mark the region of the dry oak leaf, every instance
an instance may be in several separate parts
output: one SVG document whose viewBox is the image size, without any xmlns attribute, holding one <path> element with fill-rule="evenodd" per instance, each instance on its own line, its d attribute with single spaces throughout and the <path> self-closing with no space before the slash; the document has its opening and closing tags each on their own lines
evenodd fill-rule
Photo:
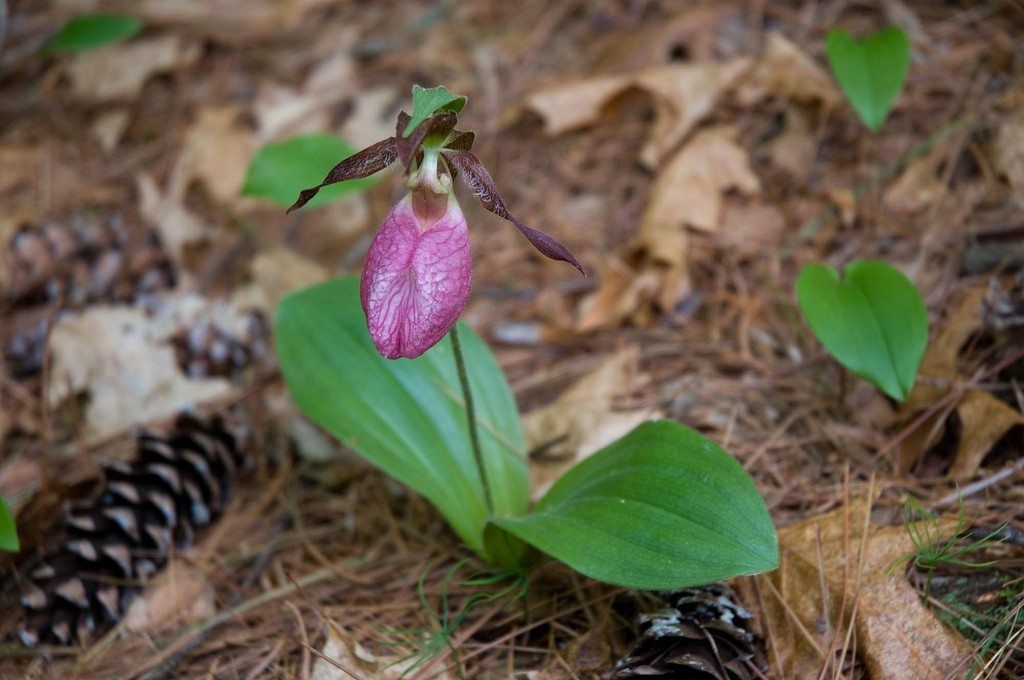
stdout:
<svg viewBox="0 0 1024 680">
<path fill-rule="evenodd" d="M 686 227 L 715 232 L 721 225 L 725 192 L 734 189 L 746 194 L 758 193 L 761 187 L 759 179 L 751 168 L 746 150 L 735 141 L 735 132 L 731 127 L 719 126 L 696 133 L 667 163 L 656 178 L 635 242 L 635 247 L 657 262 L 677 267 L 684 267 L 687 253 Z"/>
<path fill-rule="evenodd" d="M 994 166 L 999 173 L 1006 177 L 1015 194 L 1018 199 L 1024 197 L 1024 111 L 1019 110 L 1004 117 L 1001 122 L 992 145 L 992 151 Z"/>
<path fill-rule="evenodd" d="M 110 45 L 100 49 L 77 53 L 70 60 L 65 68 L 74 94 L 83 99 L 100 102 L 118 99 L 131 99 L 137 97 L 146 81 L 154 75 L 188 67 L 197 61 L 200 51 L 198 45 L 184 43 L 179 35 L 165 35 L 152 38 L 135 40 L 129 43 Z"/>
<path fill-rule="evenodd" d="M 207 241 L 213 233 L 213 227 L 207 223 L 183 204 L 180 197 L 162 193 L 153 178 L 148 173 L 143 173 L 136 177 L 141 215 L 155 226 L 160 235 L 161 241 L 177 264 L 184 265 L 186 252 L 190 247 Z"/>
<path fill-rule="evenodd" d="M 900 442 L 897 465 L 900 472 L 905 474 L 941 439 L 948 416 L 955 411 L 961 423 L 955 454 L 948 475 L 959 482 L 968 479 L 976 473 L 987 453 L 1012 427 L 1024 425 L 1024 415 L 982 389 L 966 389 L 956 396 L 953 402 L 931 415 Z M 916 382 L 907 400 L 900 408 L 900 421 L 906 426 L 913 422 L 937 401 L 947 397 L 970 377 L 961 374 L 959 363 L 960 351 L 969 338 L 983 326 L 982 310 L 984 295 L 982 287 L 967 290 L 943 323 L 940 331 L 927 347 Z"/>
<path fill-rule="evenodd" d="M 650 95 L 654 102 L 656 118 L 647 143 L 641 153 L 641 161 L 648 167 L 656 167 L 712 110 L 723 94 L 733 87 L 750 68 L 750 59 L 744 57 L 722 62 L 707 62 L 659 67 L 628 75 L 595 77 L 539 90 L 528 97 L 526 106 L 542 117 L 547 134 L 554 135 L 591 125 L 599 119 L 603 109 L 611 100 L 628 89 L 636 88 Z"/>
<path fill-rule="evenodd" d="M 190 127 L 174 173 L 169 194 L 173 197 L 183 197 L 188 185 L 194 178 L 202 181 L 213 196 L 224 204 L 231 204 L 238 201 L 248 166 L 256 149 L 255 133 L 238 123 L 242 108 L 233 104 L 208 108 L 201 111 L 195 123 Z"/>
<path fill-rule="evenodd" d="M 827 111 L 831 109 L 841 101 L 840 94 L 830 75 L 796 45 L 777 31 L 767 33 L 764 53 L 739 93 L 742 103 L 752 103 L 767 94 L 783 100 L 792 100 L 803 103 L 811 103 L 819 105 Z"/>
<path fill-rule="evenodd" d="M 622 349 L 605 358 L 594 368 L 575 382 L 552 403 L 526 414 L 522 419 L 528 450 L 543 449 L 543 455 L 531 461 L 530 470 L 534 495 L 539 498 L 555 480 L 570 467 L 624 435 L 646 420 L 662 417 L 658 409 L 646 408 L 629 411 L 617 411 L 614 407 L 616 397 L 627 394 L 648 382 L 647 377 L 639 374 L 640 347 L 633 346 Z"/>
<path fill-rule="evenodd" d="M 154 580 L 147 584 L 141 595 L 133 600 L 125 617 L 125 625 L 128 630 L 137 633 L 155 634 L 180 628 L 211 616 L 216 612 L 215 593 L 213 585 L 201 571 L 177 559 L 171 561 Z"/>
<path fill-rule="evenodd" d="M 260 309 L 270 318 L 274 318 L 274 310 L 282 297 L 293 290 L 325 281 L 329 276 L 328 270 L 321 265 L 308 259 L 285 247 L 277 247 L 258 254 L 250 264 L 251 283 L 236 290 L 233 299 L 234 307 L 240 309 Z"/>
<path fill-rule="evenodd" d="M 864 543 L 860 540 L 870 513 L 867 502 L 861 501 L 779 530 L 780 565 L 777 571 L 757 577 L 765 600 L 765 636 L 772 641 L 770 667 L 780 669 L 785 678 L 817 678 L 833 641 L 837 650 L 842 648 L 848 628 L 850 612 L 855 610 L 854 621 L 856 650 L 873 680 L 942 680 L 972 653 L 970 645 L 959 635 L 944 626 L 925 606 L 902 572 L 888 576 L 885 569 L 914 547 L 905 526 L 867 525 Z M 952 530 L 956 518 L 942 521 L 943 529 Z M 840 621 L 840 609 L 845 605 L 846 619 Z M 824 582 L 827 596 L 818 585 Z"/>
<path fill-rule="evenodd" d="M 261 89 L 254 107 L 254 112 L 262 141 L 270 141 L 296 134 L 325 130 L 329 128 L 332 107 L 352 95 L 357 84 L 355 65 L 347 49 L 339 46 L 339 50 L 314 68 L 301 89 L 273 84 Z"/>
<path fill-rule="evenodd" d="M 893 210 L 909 212 L 916 212 L 933 205 L 945 193 L 945 185 L 941 178 L 941 165 L 948 155 L 948 150 L 940 147 L 910 163 L 886 191 L 883 197 L 884 203 Z"/>
<path fill-rule="evenodd" d="M 397 680 L 408 677 L 415 677 L 410 672 L 410 667 L 417 662 L 416 658 L 402 660 L 400 656 L 377 656 L 332 623 L 328 623 L 328 636 L 310 675 L 311 680 L 351 680 L 351 678 L 373 678 L 377 680 Z M 429 676 L 441 680 L 454 680 L 453 674 L 447 670 Z"/>
<path fill-rule="evenodd" d="M 788 173 L 795 179 L 805 182 L 809 180 L 816 160 L 818 143 L 812 131 L 810 116 L 806 113 L 802 107 L 788 106 L 786 110 L 786 126 L 783 132 L 768 143 L 768 151 L 772 164 Z"/>
<path fill-rule="evenodd" d="M 192 408 L 198 403 L 227 397 L 234 390 L 230 382 L 219 379 L 188 379 L 180 368 L 169 339 L 179 326 L 178 321 L 167 317 L 149 318 L 142 310 L 126 307 L 94 306 L 79 314 L 68 316 L 58 322 L 51 334 L 50 347 L 53 363 L 49 376 L 47 398 L 52 407 L 74 395 L 87 394 L 89 398 L 85 413 L 85 437 L 88 442 L 117 434 L 136 424 L 166 418 L 181 410 Z"/>
</svg>

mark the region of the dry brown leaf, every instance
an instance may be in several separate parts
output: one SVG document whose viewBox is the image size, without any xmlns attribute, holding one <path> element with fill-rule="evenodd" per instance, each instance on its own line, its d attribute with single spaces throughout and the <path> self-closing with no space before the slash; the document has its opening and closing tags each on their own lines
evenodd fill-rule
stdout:
<svg viewBox="0 0 1024 680">
<path fill-rule="evenodd" d="M 962 432 L 949 473 L 950 478 L 959 481 L 965 481 L 974 476 L 985 456 L 1000 439 L 1013 427 L 1024 425 L 1024 416 L 1019 412 L 1001 400 L 982 390 L 971 390 L 964 395 L 957 406 L 956 411 L 960 420 Z"/>
<path fill-rule="evenodd" d="M 173 198 L 183 197 L 188 184 L 194 179 L 201 180 L 213 196 L 223 203 L 231 204 L 239 200 L 241 188 L 251 159 L 256 149 L 255 134 L 238 123 L 241 107 L 231 105 L 202 109 L 196 121 L 189 129 L 174 175 L 169 193 Z"/>
<path fill-rule="evenodd" d="M 68 63 L 66 68 L 73 92 L 80 98 L 92 101 L 105 101 L 119 99 L 131 99 L 137 96 L 148 79 L 155 75 L 191 66 L 198 59 L 200 52 L 198 45 L 184 43 L 179 35 L 165 35 L 142 39 L 75 54 Z"/>
<path fill-rule="evenodd" d="M 785 100 L 791 100 L 819 105 L 828 111 L 841 100 L 839 92 L 830 75 L 796 45 L 780 33 L 774 31 L 767 34 L 764 53 L 739 96 L 744 103 L 752 103 L 766 94 Z"/>
<path fill-rule="evenodd" d="M 188 379 L 178 365 L 174 350 L 168 340 L 181 326 L 178 310 L 169 304 L 164 314 L 150 319 L 140 308 L 97 306 L 60 320 L 51 332 L 50 347 L 53 362 L 49 377 L 47 397 L 52 407 L 75 395 L 87 394 L 89 398 L 85 413 L 85 439 L 92 441 L 116 434 L 136 424 L 166 418 L 181 410 L 193 408 L 197 403 L 226 397 L 234 391 L 230 382 L 219 379 Z"/>
<path fill-rule="evenodd" d="M 786 129 L 769 143 L 768 150 L 772 163 L 777 167 L 787 172 L 795 179 L 805 182 L 809 180 L 814 167 L 818 144 L 812 132 L 810 117 L 801 107 L 789 106 L 786 110 Z"/>
<path fill-rule="evenodd" d="M 945 186 L 941 178 L 940 166 L 949 152 L 942 146 L 908 164 L 902 172 L 885 193 L 883 199 L 887 206 L 897 211 L 916 212 L 932 206 L 944 194 Z"/>
<path fill-rule="evenodd" d="M 1024 423 L 1024 416 L 1010 406 L 983 390 L 967 389 L 946 407 L 933 414 L 901 441 L 898 454 L 898 470 L 905 474 L 938 442 L 945 429 L 946 420 L 955 410 L 961 422 L 954 458 L 948 473 L 952 479 L 964 481 L 976 473 L 987 453 L 1010 428 Z M 941 330 L 928 345 L 914 386 L 908 398 L 900 407 L 900 419 L 904 427 L 915 421 L 933 404 L 949 395 L 958 385 L 967 382 L 968 377 L 961 374 L 959 359 L 961 349 L 971 336 L 983 327 L 982 309 L 985 291 L 980 287 L 967 290 L 944 321 Z"/>
<path fill-rule="evenodd" d="M 780 566 L 777 571 L 759 577 L 765 601 L 767 637 L 774 642 L 769 651 L 773 657 L 770 667 L 781 669 L 785 678 L 816 678 L 825 662 L 823 655 L 838 635 L 837 650 L 843 646 L 851 611 L 856 607 L 854 622 L 856 649 L 873 680 L 941 680 L 971 654 L 971 648 L 963 638 L 943 625 L 921 601 L 919 595 L 900 571 L 889 577 L 884 572 L 893 562 L 914 548 L 905 526 L 868 526 L 865 545 L 860 538 L 869 514 L 866 501 L 860 502 L 779 530 Z M 955 518 L 941 524 L 946 531 L 955 525 Z M 846 620 L 840 620 L 840 609 L 845 601 Z M 827 599 L 819 586 L 824 577 Z M 772 594 L 775 589 L 785 604 Z M 863 570 L 857 569 L 863 559 Z"/>
<path fill-rule="evenodd" d="M 109 153 L 117 147 L 129 122 L 128 110 L 124 108 L 118 108 L 99 115 L 90 127 L 90 131 L 105 152 Z"/>
<path fill-rule="evenodd" d="M 34 147 L 12 146 L 0 147 L 0 193 L 34 184 L 39 181 L 44 157 L 41 149 Z"/>
<path fill-rule="evenodd" d="M 209 239 L 213 232 L 213 228 L 183 204 L 180 197 L 162 194 L 155 181 L 149 174 L 142 173 L 137 178 L 140 208 L 142 215 L 156 227 L 160 235 L 161 241 L 178 265 L 183 264 L 187 249 Z"/>
<path fill-rule="evenodd" d="M 750 68 L 749 58 L 739 58 L 724 62 L 707 62 L 659 67 L 628 75 L 596 77 L 539 90 L 527 98 L 527 107 L 541 116 L 548 134 L 554 135 L 593 124 L 600 117 L 602 110 L 612 99 L 630 88 L 637 88 L 652 96 L 656 111 L 656 119 L 647 144 L 641 153 L 641 161 L 649 167 L 655 167 L 686 137 L 696 124 L 709 114 L 721 96 L 733 86 Z"/>
<path fill-rule="evenodd" d="M 297 134 L 329 129 L 332 107 L 355 93 L 357 83 L 355 66 L 346 44 L 341 44 L 335 53 L 314 68 L 301 89 L 271 84 L 261 90 L 254 107 L 260 138 L 266 142 Z M 350 38 L 344 43 L 351 44 L 355 32 L 350 31 Z"/>
<path fill-rule="evenodd" d="M 639 348 L 634 346 L 622 349 L 606 358 L 591 371 L 579 379 L 551 404 L 526 414 L 522 419 L 528 450 L 545 447 L 543 458 L 531 462 L 531 487 L 537 497 L 543 494 L 554 480 L 574 464 L 621 437 L 646 420 L 661 417 L 657 409 L 646 409 L 624 412 L 614 410 L 614 398 L 630 393 L 646 382 L 646 378 L 638 374 Z"/>
<path fill-rule="evenodd" d="M 720 228 L 725 192 L 734 188 L 749 195 L 760 191 L 760 181 L 750 166 L 747 151 L 735 141 L 735 132 L 732 128 L 721 126 L 699 132 L 669 160 L 657 177 L 635 243 L 651 260 L 681 268 L 686 261 L 686 243 L 685 226 L 714 232 Z"/>
<path fill-rule="evenodd" d="M 390 86 L 380 86 L 366 89 L 353 100 L 353 108 L 340 130 L 340 135 L 358 149 L 367 147 L 378 141 L 394 134 L 395 120 L 394 112 L 396 103 L 401 101 L 401 93 L 397 88 Z"/>
<path fill-rule="evenodd" d="M 408 668 L 416 662 L 415 658 L 400 662 L 401 656 L 380 656 L 373 653 L 335 625 L 329 623 L 327 639 L 313 668 L 310 680 L 350 680 L 354 677 L 381 680 L 397 680 L 408 676 Z M 454 680 L 453 674 L 447 670 L 429 676 L 441 680 Z"/>
<path fill-rule="evenodd" d="M 155 634 L 180 628 L 210 616 L 216 611 L 214 587 L 202 572 L 180 560 L 172 560 L 132 603 L 126 614 L 124 623 L 127 629 L 136 633 Z"/>
<path fill-rule="evenodd" d="M 666 267 L 650 263 L 639 265 L 635 268 L 618 257 L 612 255 L 606 258 L 600 270 L 600 284 L 597 290 L 583 298 L 578 305 L 575 329 L 580 332 L 589 332 L 602 328 L 615 327 L 631 317 L 646 303 L 653 303 L 657 299 L 661 287 L 660 283 L 666 272 Z"/>
<path fill-rule="evenodd" d="M 275 308 L 280 299 L 290 291 L 318 283 L 327 279 L 329 275 L 327 269 L 283 246 L 259 253 L 249 265 L 253 280 L 251 284 L 237 290 L 233 298 L 234 307 L 241 309 L 261 309 L 269 318 L 273 318 Z"/>
<path fill-rule="evenodd" d="M 1020 198 L 1024 193 L 1024 111 L 1019 110 L 1002 118 L 992 146 L 993 161 L 997 171 L 1007 178 L 1016 195 Z"/>
<path fill-rule="evenodd" d="M 721 228 L 715 235 L 716 242 L 742 253 L 751 254 L 760 254 L 773 252 L 778 248 L 785 231 L 785 219 L 781 211 L 773 204 L 755 200 L 742 202 L 730 201 L 725 202 Z"/>
</svg>

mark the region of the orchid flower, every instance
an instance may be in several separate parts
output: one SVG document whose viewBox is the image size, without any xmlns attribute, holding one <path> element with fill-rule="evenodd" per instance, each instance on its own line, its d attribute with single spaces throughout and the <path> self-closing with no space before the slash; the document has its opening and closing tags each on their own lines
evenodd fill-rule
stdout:
<svg viewBox="0 0 1024 680">
<path fill-rule="evenodd" d="M 457 113 L 450 110 L 434 114 L 409 131 L 411 118 L 404 112 L 399 113 L 395 136 L 380 141 L 338 163 L 318 186 L 303 190 L 289 212 L 305 205 L 322 187 L 342 181 L 366 177 L 400 161 L 405 169 L 408 192 L 391 210 L 375 234 L 366 257 L 360 283 L 360 295 L 369 333 L 378 353 L 389 359 L 417 357 L 441 340 L 455 324 L 469 299 L 472 277 L 468 224 L 453 191 L 453 173 L 462 179 L 484 206 L 491 212 L 511 222 L 544 256 L 570 263 L 585 275 L 581 265 L 565 246 L 540 231 L 528 227 L 509 213 L 488 170 L 471 151 L 475 133 L 456 131 Z"/>
</svg>

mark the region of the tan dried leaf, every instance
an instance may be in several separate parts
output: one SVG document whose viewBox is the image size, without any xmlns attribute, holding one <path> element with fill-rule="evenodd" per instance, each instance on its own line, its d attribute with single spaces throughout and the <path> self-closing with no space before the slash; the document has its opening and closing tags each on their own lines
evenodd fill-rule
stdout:
<svg viewBox="0 0 1024 680">
<path fill-rule="evenodd" d="M 329 623 L 327 639 L 313 668 L 310 680 L 350 680 L 354 677 L 361 678 L 373 678 L 377 680 L 398 680 L 409 676 L 408 668 L 415 663 L 416 659 L 400 661 L 401 656 L 380 656 L 373 653 L 334 624 Z M 441 680 L 455 680 L 450 671 L 442 671 L 429 676 Z"/>
<path fill-rule="evenodd" d="M 764 54 L 752 74 L 751 84 L 755 91 L 759 90 L 780 99 L 817 104 L 826 109 L 831 109 L 841 100 L 839 92 L 830 75 L 795 44 L 778 32 L 774 31 L 767 34 Z"/>
<path fill-rule="evenodd" d="M 614 98 L 630 88 L 638 88 L 652 97 L 656 112 L 656 119 L 647 144 L 641 153 L 641 161 L 649 167 L 656 167 L 692 130 L 696 124 L 709 114 L 722 95 L 732 87 L 750 68 L 750 59 L 738 58 L 725 62 L 705 62 L 659 67 L 628 75 L 595 77 L 539 90 L 528 98 L 527 107 L 541 116 L 548 134 L 552 135 L 587 126 L 598 120 L 604 107 Z"/>
<path fill-rule="evenodd" d="M 666 164 L 655 181 L 636 241 L 636 246 L 644 251 L 652 260 L 680 267 L 686 258 L 685 226 L 715 232 L 721 227 L 724 193 L 732 188 L 747 194 L 760 192 L 760 181 L 751 168 L 746 150 L 736 142 L 734 129 L 721 126 L 699 132 Z"/>
<path fill-rule="evenodd" d="M 199 45 L 184 43 L 179 35 L 170 34 L 107 46 L 103 48 L 75 54 L 67 65 L 66 70 L 74 94 L 80 98 L 92 101 L 104 101 L 137 97 L 146 81 L 154 75 L 188 67 L 195 63 L 199 56 Z"/>
<path fill-rule="evenodd" d="M 239 200 L 241 188 L 251 159 L 256 149 L 255 134 L 238 122 L 242 109 L 234 104 L 208 108 L 201 111 L 195 123 L 190 127 L 177 164 L 169 193 L 175 197 L 182 197 L 189 183 L 195 179 L 202 181 L 213 196 L 224 204 L 231 204 Z"/>
<path fill-rule="evenodd" d="M 948 676 L 971 652 L 970 645 L 960 636 L 943 625 L 927 608 L 906 578 L 899 571 L 890 577 L 884 572 L 893 562 L 914 548 L 906 527 L 867 525 L 866 544 L 860 538 L 869 519 L 868 503 L 863 501 L 779 530 L 780 566 L 777 571 L 759 577 L 765 600 L 767 638 L 772 640 L 770 668 L 781 668 L 784 677 L 818 677 L 834 640 L 836 649 L 842 648 L 853 610 L 856 649 L 874 680 L 896 680 L 900 679 L 939 680 Z M 948 531 L 956 524 L 954 517 L 941 525 Z M 840 609 L 845 607 L 847 618 L 840 620 Z M 824 594 L 818 584 L 825 582 Z"/>
<path fill-rule="evenodd" d="M 524 415 L 523 424 L 528 450 L 544 447 L 544 456 L 531 462 L 531 487 L 537 497 L 541 496 L 555 479 L 574 464 L 626 434 L 645 420 L 661 416 L 657 409 L 642 409 L 622 412 L 614 409 L 615 399 L 636 389 L 647 381 L 646 377 L 639 374 L 639 347 L 633 346 L 624 348 L 605 358 L 592 370 L 580 378 L 552 403 Z"/>
<path fill-rule="evenodd" d="M 1024 111 L 1019 110 L 1006 116 L 1001 121 L 992 146 L 993 163 L 998 172 L 1006 177 L 1018 198 L 1024 195 Z"/>
<path fill-rule="evenodd" d="M 192 246 L 208 240 L 212 234 L 213 227 L 186 207 L 179 197 L 163 194 L 157 186 L 155 181 L 148 173 L 142 173 L 136 178 L 138 189 L 141 214 L 155 226 L 160 235 L 161 241 L 176 262 L 180 265 L 184 262 L 186 251 Z"/>
<path fill-rule="evenodd" d="M 355 65 L 347 49 L 340 47 L 337 51 L 313 69 L 302 88 L 298 90 L 284 86 L 271 84 L 261 90 L 254 107 L 254 111 L 261 140 L 266 142 L 297 134 L 329 129 L 332 107 L 352 95 L 357 84 Z"/>
<path fill-rule="evenodd" d="M 948 154 L 947 150 L 940 147 L 908 164 L 899 176 L 884 194 L 883 201 L 891 209 L 910 213 L 920 211 L 933 205 L 945 193 L 945 186 L 941 179 L 940 167 Z"/>
<path fill-rule="evenodd" d="M 52 330 L 50 348 L 53 363 L 49 375 L 47 396 L 50 405 L 54 407 L 73 395 L 87 394 L 89 398 L 85 413 L 85 435 L 88 442 L 117 434 L 136 424 L 166 418 L 181 410 L 192 408 L 198 403 L 227 397 L 234 390 L 230 382 L 219 379 L 188 379 L 178 366 L 174 350 L 167 340 L 179 327 L 178 322 L 168 317 L 148 318 L 143 310 L 126 307 L 94 306 L 79 314 L 62 318 Z"/>
<path fill-rule="evenodd" d="M 777 167 L 787 172 L 795 179 L 806 182 L 810 179 L 817 153 L 817 141 L 812 133 L 810 117 L 801 107 L 789 106 L 786 110 L 786 129 L 769 143 L 768 150 L 772 163 Z"/>
<path fill-rule="evenodd" d="M 260 309 L 272 319 L 278 301 L 288 292 L 324 281 L 329 277 L 327 269 L 285 247 L 279 247 L 262 252 L 254 258 L 250 265 L 250 270 L 253 280 L 251 284 L 237 290 L 233 298 L 235 307 Z"/>
<path fill-rule="evenodd" d="M 131 604 L 125 617 L 125 625 L 128 630 L 137 633 L 155 634 L 180 628 L 210 616 L 216 612 L 214 587 L 202 572 L 180 560 L 172 560 Z"/>
<path fill-rule="evenodd" d="M 761 254 L 774 251 L 778 248 L 784 233 L 786 224 L 782 212 L 773 204 L 754 200 L 745 202 L 726 201 L 722 219 L 722 226 L 715 236 L 716 241 L 739 252 L 749 254 Z"/>
<path fill-rule="evenodd" d="M 104 152 L 108 153 L 114 150 L 119 143 L 129 122 L 128 110 L 124 108 L 119 108 L 99 115 L 90 127 L 90 132 L 99 143 Z"/>
<path fill-rule="evenodd" d="M 1024 425 L 1024 415 L 999 399 L 982 390 L 970 390 L 962 397 L 956 409 L 961 425 L 961 432 L 954 459 L 948 474 L 953 480 L 964 481 L 974 476 L 985 457 L 995 444 L 1013 427 Z"/>
</svg>

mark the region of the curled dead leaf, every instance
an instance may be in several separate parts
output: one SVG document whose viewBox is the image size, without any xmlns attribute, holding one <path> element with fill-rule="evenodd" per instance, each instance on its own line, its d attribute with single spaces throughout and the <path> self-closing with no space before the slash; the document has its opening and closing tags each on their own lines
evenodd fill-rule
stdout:
<svg viewBox="0 0 1024 680">
<path fill-rule="evenodd" d="M 758 577 L 765 603 L 767 638 L 772 640 L 769 667 L 779 669 L 786 678 L 818 677 L 826 661 L 826 650 L 842 649 L 850 625 L 856 633 L 851 639 L 873 680 L 896 680 L 907 678 L 942 680 L 971 654 L 970 644 L 932 615 L 902 572 L 889 576 L 885 570 L 914 547 L 906 527 L 871 525 L 868 502 L 862 501 L 779 530 L 780 565 L 777 571 Z M 957 521 L 953 518 L 939 522 L 949 532 Z"/>
<path fill-rule="evenodd" d="M 749 70 L 751 62 L 748 58 L 737 58 L 726 62 L 705 62 L 659 67 L 624 76 L 604 76 L 586 79 L 537 91 L 527 99 L 527 107 L 541 116 L 548 134 L 554 135 L 593 124 L 598 120 L 605 106 L 614 98 L 630 88 L 636 88 L 651 96 L 655 105 L 656 118 L 647 144 L 641 153 L 641 160 L 647 167 L 656 167 L 711 111 L 720 98 Z"/>
<path fill-rule="evenodd" d="M 137 40 L 127 43 L 106 46 L 102 49 L 81 52 L 73 56 L 67 65 L 66 70 L 74 94 L 80 98 L 99 102 L 120 99 L 131 99 L 138 96 L 143 86 L 150 77 L 158 74 L 189 67 L 198 60 L 200 52 L 198 45 L 185 43 L 180 36 L 172 34 Z"/>
<path fill-rule="evenodd" d="M 639 348 L 634 345 L 620 350 L 602 360 L 595 368 L 580 378 L 552 403 L 525 415 L 523 421 L 528 450 L 539 450 L 544 453 L 531 462 L 531 486 L 536 497 L 541 496 L 554 481 L 571 466 L 627 433 L 644 421 L 662 416 L 658 410 L 649 408 L 630 411 L 619 411 L 614 408 L 615 398 L 633 391 L 646 382 L 646 378 L 638 374 Z"/>
</svg>

